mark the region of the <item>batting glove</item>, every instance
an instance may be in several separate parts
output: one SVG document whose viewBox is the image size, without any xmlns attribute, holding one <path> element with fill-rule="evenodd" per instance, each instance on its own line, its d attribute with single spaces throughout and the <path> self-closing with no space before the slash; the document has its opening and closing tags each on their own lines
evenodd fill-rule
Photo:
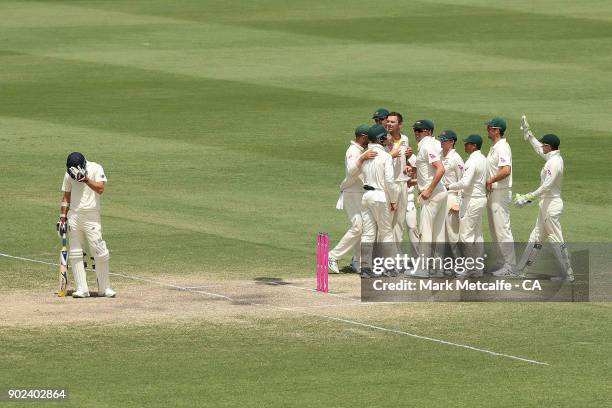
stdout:
<svg viewBox="0 0 612 408">
<path fill-rule="evenodd" d="M 67 218 L 64 216 L 60 216 L 59 220 L 56 225 L 56 229 L 59 237 L 63 239 L 63 235 L 67 233 Z"/>
<path fill-rule="evenodd" d="M 76 181 L 80 182 L 84 182 L 87 176 L 87 170 L 80 166 L 77 167 L 70 167 L 69 170 L 72 176 Z"/>
</svg>

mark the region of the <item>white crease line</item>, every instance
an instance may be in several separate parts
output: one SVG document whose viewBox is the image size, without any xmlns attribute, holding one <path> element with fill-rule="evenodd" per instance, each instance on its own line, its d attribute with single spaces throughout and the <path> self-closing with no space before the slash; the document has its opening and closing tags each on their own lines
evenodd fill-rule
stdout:
<svg viewBox="0 0 612 408">
<path fill-rule="evenodd" d="M 447 345 L 471 350 L 499 357 L 503 357 L 533 364 L 550 366 L 547 363 L 512 355 L 466 345 L 419 335 L 395 329 L 391 329 L 379 326 L 372 325 L 356 321 L 331 316 L 319 315 L 306 312 L 302 312 L 314 316 L 323 317 L 328 319 L 374 329 L 397 334 Z"/>
<path fill-rule="evenodd" d="M 345 323 L 377 330 L 401 335 L 455 347 L 458 347 L 499 357 L 507 358 L 532 364 L 549 366 L 548 363 L 543 362 L 512 355 L 479 348 L 467 345 L 415 334 L 396 329 L 392 329 L 337 317 L 312 313 L 294 308 L 263 304 L 247 301 L 243 301 L 220 294 L 199 290 L 191 289 L 176 285 L 156 281 L 151 279 L 117 273 L 109 273 L 129 279 L 153 283 L 161 286 L 209 296 L 217 298 L 225 299 L 233 303 L 265 307 L 269 308 L 297 313 L 301 313 L 306 315 Z M 49 265 L 59 266 L 58 264 L 0 253 L 0 256 L 15 259 L 39 263 Z M 288 285 L 278 285 L 282 287 Z"/>
<path fill-rule="evenodd" d="M 23 257 L 8 255 L 9 254 L 0 253 L 0 257 L 1 256 L 14 259 L 27 261 L 37 263 L 48 265 L 57 266 L 60 264 L 48 262 L 32 259 Z"/>
<path fill-rule="evenodd" d="M 185 289 L 196 289 L 212 287 L 225 286 L 224 284 L 210 284 L 210 285 L 192 286 L 185 286 Z"/>
<path fill-rule="evenodd" d="M 338 303 L 336 304 L 323 304 L 319 305 L 299 306 L 291 306 L 297 311 L 304 308 L 306 310 L 311 309 L 327 308 L 342 307 L 355 307 L 368 306 L 372 304 L 370 303 Z M 288 307 L 290 306 L 286 306 L 284 307 Z M 404 303 L 406 302 L 401 302 Z"/>
</svg>

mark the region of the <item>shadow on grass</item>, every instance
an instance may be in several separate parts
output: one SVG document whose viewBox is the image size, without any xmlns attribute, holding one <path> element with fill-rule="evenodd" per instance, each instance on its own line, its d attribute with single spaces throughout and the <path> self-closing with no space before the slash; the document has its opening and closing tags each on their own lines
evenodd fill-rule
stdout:
<svg viewBox="0 0 612 408">
<path fill-rule="evenodd" d="M 256 284 L 267 285 L 272 285 L 276 286 L 281 285 L 287 285 L 291 284 L 291 282 L 285 281 L 281 278 L 273 277 L 255 277 L 254 280 Z"/>
</svg>

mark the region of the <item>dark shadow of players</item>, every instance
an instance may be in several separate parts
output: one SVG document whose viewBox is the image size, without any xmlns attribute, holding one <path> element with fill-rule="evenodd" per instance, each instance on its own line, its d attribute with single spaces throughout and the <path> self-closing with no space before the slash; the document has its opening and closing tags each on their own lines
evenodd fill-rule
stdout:
<svg viewBox="0 0 612 408">
<path fill-rule="evenodd" d="M 282 278 L 272 277 L 256 277 L 255 279 L 254 277 L 255 284 L 262 285 L 268 285 L 275 286 L 288 285 L 292 283 L 290 282 L 284 281 Z"/>
</svg>

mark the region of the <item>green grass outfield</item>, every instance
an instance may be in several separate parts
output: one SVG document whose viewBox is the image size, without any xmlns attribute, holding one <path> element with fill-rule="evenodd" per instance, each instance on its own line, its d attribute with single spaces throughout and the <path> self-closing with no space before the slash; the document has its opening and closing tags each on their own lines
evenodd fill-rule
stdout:
<svg viewBox="0 0 612 408">
<path fill-rule="evenodd" d="M 612 70 L 612 5 L 602 1 L 386 1 L 177 1 L 1 1 L 0 6 L 0 199 L 0 252 L 55 263 L 60 245 L 54 232 L 66 155 L 75 149 L 103 165 L 109 180 L 103 199 L 103 227 L 112 255 L 111 270 L 171 283 L 182 279 L 243 282 L 261 278 L 302 279 L 314 276 L 315 232 L 328 230 L 333 245 L 346 230 L 345 214 L 334 209 L 343 172 L 343 155 L 355 125 L 369 121 L 370 113 L 380 105 L 404 113 L 407 129 L 414 119 L 433 118 L 437 130 L 452 128 L 461 136 L 474 132 L 485 135 L 484 120 L 499 114 L 509 120 L 508 138 L 513 149 L 514 193 L 535 190 L 543 162 L 522 139 L 518 119 L 525 112 L 536 134 L 559 134 L 565 163 L 563 228 L 567 242 L 611 242 L 612 182 L 609 176 Z M 384 311 L 359 318 L 370 323 L 544 361 L 551 366 L 534 366 L 382 332 L 359 329 L 341 322 L 288 313 L 259 319 L 249 315 L 242 322 L 212 322 L 207 318 L 170 323 L 166 317 L 151 326 L 136 322 L 74 323 L 76 329 L 29 325 L 0 310 L 1 365 L 0 387 L 72 383 L 72 406 L 237 406 L 396 406 L 413 401 L 415 405 L 514 406 L 601 406 L 611 392 L 602 381 L 610 370 L 610 307 L 606 304 L 521 305 L 513 304 L 460 305 L 459 320 L 430 323 L 448 304 L 395 305 L 396 319 Z M 0 258 L 0 291 L 7 296 L 38 292 L 50 297 L 56 284 L 55 267 Z M 536 217 L 537 206 L 512 211 L 515 240 L 526 241 Z M 114 277 L 120 295 L 136 283 Z M 205 303 L 207 316 L 215 314 L 214 304 Z M 98 374 L 109 392 L 94 384 Z M 72 367 L 80 359 L 90 363 Z"/>
</svg>

